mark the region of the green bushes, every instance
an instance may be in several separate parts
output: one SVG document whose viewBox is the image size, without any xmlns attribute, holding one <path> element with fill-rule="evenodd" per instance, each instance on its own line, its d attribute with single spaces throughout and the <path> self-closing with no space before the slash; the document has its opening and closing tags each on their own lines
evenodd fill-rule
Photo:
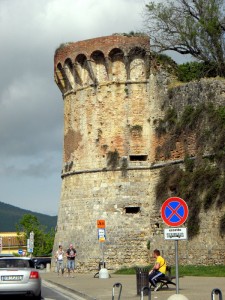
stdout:
<svg viewBox="0 0 225 300">
<path fill-rule="evenodd" d="M 157 148 L 157 155 L 162 155 L 166 158 L 170 158 L 172 150 L 176 148 L 176 141 L 182 141 L 184 150 L 186 148 L 186 155 L 184 159 L 184 168 L 181 169 L 179 165 L 170 165 L 163 168 L 160 174 L 160 179 L 156 187 L 156 197 L 160 204 L 172 193 L 179 197 L 183 198 L 187 202 L 189 209 L 188 227 L 189 229 L 189 239 L 198 234 L 200 227 L 200 221 L 199 214 L 201 209 L 208 210 L 214 205 L 219 208 L 225 204 L 225 179 L 224 175 L 225 161 L 225 107 L 223 106 L 217 108 L 211 103 L 207 104 L 201 104 L 195 107 L 191 106 L 187 106 L 179 118 L 173 108 L 168 109 L 164 119 L 158 121 L 158 127 L 156 130 L 158 136 L 165 136 L 165 140 L 162 146 Z M 188 139 L 186 137 L 191 134 L 196 135 L 196 150 L 195 157 L 191 157 L 188 151 Z M 225 234 L 225 215 L 220 222 L 220 227 L 219 231 L 221 236 Z M 207 154 L 204 158 L 205 152 Z"/>
<path fill-rule="evenodd" d="M 199 62 L 188 62 L 177 66 L 177 76 L 180 81 L 184 82 L 188 82 L 194 80 L 199 80 L 200 78 L 207 77 L 215 77 L 218 75 L 216 66 L 211 63 Z"/>
</svg>

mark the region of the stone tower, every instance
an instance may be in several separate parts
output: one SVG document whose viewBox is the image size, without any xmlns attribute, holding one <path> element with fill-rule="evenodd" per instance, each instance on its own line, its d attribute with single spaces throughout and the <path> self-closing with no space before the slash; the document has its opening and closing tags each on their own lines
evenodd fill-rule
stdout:
<svg viewBox="0 0 225 300">
<path fill-rule="evenodd" d="M 164 240 L 163 230 L 165 226 L 161 219 L 159 202 L 156 198 L 155 188 L 160 178 L 160 172 L 164 166 L 175 164 L 185 169 L 184 158 L 187 153 L 195 160 L 196 155 L 198 131 L 173 139 L 173 146 L 166 143 L 170 136 L 160 138 L 156 134 L 156 128 L 168 108 L 174 108 L 180 116 L 187 106 L 212 102 L 223 109 L 225 104 L 225 82 L 217 79 L 208 79 L 176 85 L 173 81 L 173 77 L 151 57 L 149 37 L 143 36 L 113 35 L 72 43 L 63 44 L 55 51 L 54 68 L 55 81 L 62 93 L 64 104 L 64 140 L 61 196 L 53 251 L 57 250 L 59 243 L 66 249 L 71 242 L 75 245 L 77 252 L 78 271 L 96 270 L 99 260 L 105 259 L 107 267 L 119 268 L 123 266 L 144 265 L 148 264 L 149 254 L 147 244 L 151 250 L 158 247 L 170 264 L 174 264 L 174 243 Z M 214 204 L 210 210 L 201 209 L 199 215 L 199 234 L 194 239 L 181 242 L 179 246 L 180 258 L 186 264 L 225 264 L 224 236 L 219 233 L 220 219 L 225 220 L 225 204 L 220 209 Z M 106 220 L 106 241 L 101 243 L 98 241 L 97 220 Z M 166 145 L 166 154 L 160 153 L 159 148 Z M 168 188 L 168 195 L 174 192 L 172 184 Z M 207 149 L 205 154 L 209 154 Z"/>
<path fill-rule="evenodd" d="M 134 36 L 115 35 L 61 45 L 56 51 L 54 61 L 55 80 L 62 93 L 64 104 L 64 145 L 61 195 L 55 239 L 53 252 L 61 243 L 65 249 L 71 242 L 76 246 L 78 269 L 83 272 L 96 269 L 100 260 L 104 257 L 107 267 L 119 268 L 122 266 L 147 265 L 149 257 L 148 245 L 151 250 L 158 247 L 170 264 L 174 264 L 174 243 L 164 240 L 163 230 L 165 226 L 161 219 L 159 202 L 156 198 L 155 188 L 160 178 L 160 171 L 167 165 L 176 164 L 185 169 L 184 159 L 187 152 L 195 160 L 198 131 L 177 139 L 173 147 L 165 148 L 170 154 L 163 155 L 157 150 L 165 142 L 156 135 L 156 129 L 159 119 L 163 117 L 167 108 L 174 107 L 179 115 L 190 104 L 194 106 L 200 103 L 212 102 L 219 106 L 225 106 L 224 82 L 217 80 L 204 80 L 171 87 L 171 76 L 151 58 L 149 38 L 144 36 Z M 212 264 L 225 262 L 224 239 L 219 233 L 220 218 L 225 216 L 225 206 L 219 210 L 215 205 L 208 211 L 200 210 L 200 234 L 193 239 L 184 241 L 179 245 L 180 259 L 187 264 Z M 106 220 L 106 241 L 101 243 L 98 238 L 97 220 Z"/>
<path fill-rule="evenodd" d="M 147 244 L 152 224 L 158 223 L 155 211 L 154 187 L 158 177 L 158 169 L 150 167 L 154 160 L 155 147 L 154 136 L 154 120 L 161 116 L 160 101 L 156 100 L 154 79 L 150 75 L 150 42 L 147 36 L 133 36 L 113 35 L 62 45 L 55 51 L 54 64 L 55 81 L 62 93 L 64 104 L 64 145 L 61 196 L 56 236 L 54 246 L 54 252 L 60 243 L 66 248 L 71 242 L 76 246 L 78 266 L 80 270 L 96 268 L 97 264 L 102 257 L 102 248 L 98 239 L 96 222 L 100 219 L 104 219 L 106 223 L 106 240 L 104 244 L 104 257 L 108 265 L 114 266 L 146 264 L 148 256 Z"/>
</svg>

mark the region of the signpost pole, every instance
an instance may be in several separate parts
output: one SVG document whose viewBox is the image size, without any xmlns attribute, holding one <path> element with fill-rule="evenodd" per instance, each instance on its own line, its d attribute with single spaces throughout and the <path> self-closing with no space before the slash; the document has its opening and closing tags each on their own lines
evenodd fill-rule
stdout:
<svg viewBox="0 0 225 300">
<path fill-rule="evenodd" d="M 175 240 L 175 258 L 176 262 L 175 260 L 176 270 L 176 294 L 179 294 L 179 275 L 178 260 L 178 240 Z"/>
<path fill-rule="evenodd" d="M 102 253 L 103 259 L 102 260 L 103 264 L 102 267 L 105 268 L 104 255 L 104 243 L 102 243 Z"/>
<path fill-rule="evenodd" d="M 97 220 L 98 236 L 99 241 L 100 243 L 100 247 L 102 251 L 102 266 L 104 269 L 105 264 L 104 259 L 104 243 L 106 238 L 105 229 L 105 220 Z"/>
<path fill-rule="evenodd" d="M 188 207 L 185 201 L 182 199 L 178 197 L 171 197 L 166 200 L 163 204 L 161 208 L 161 216 L 165 224 L 169 226 L 174 227 L 182 225 L 186 220 L 188 216 Z M 185 229 L 186 228 L 174 228 L 172 229 L 165 229 L 164 231 L 165 239 L 175 239 L 175 253 L 176 275 L 176 294 L 179 294 L 179 281 L 178 260 L 178 239 L 186 239 L 187 237 L 187 233 Z"/>
</svg>

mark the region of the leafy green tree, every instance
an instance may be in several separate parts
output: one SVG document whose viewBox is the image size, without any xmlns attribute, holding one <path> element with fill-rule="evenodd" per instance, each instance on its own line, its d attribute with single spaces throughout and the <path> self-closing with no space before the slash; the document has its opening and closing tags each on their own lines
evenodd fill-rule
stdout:
<svg viewBox="0 0 225 300">
<path fill-rule="evenodd" d="M 209 68 L 216 66 L 218 75 L 225 76 L 225 62 L 224 64 L 225 48 L 224 40 L 225 34 L 225 25 L 224 4 L 224 0 L 177 0 L 175 1 L 162 1 L 159 3 L 151 2 L 145 6 L 144 15 L 144 19 L 145 29 L 150 37 L 151 43 L 151 47 L 156 51 L 160 52 L 170 50 L 183 54 L 189 54 L 194 58 L 207 64 L 209 64 Z"/>
<path fill-rule="evenodd" d="M 36 216 L 29 214 L 25 214 L 19 222 L 19 224 L 16 224 L 16 230 L 19 237 L 21 232 L 24 232 L 26 240 L 27 238 L 28 240 L 30 236 L 30 232 L 34 231 L 34 249 L 33 254 L 34 256 L 50 254 L 52 250 L 54 241 L 54 229 L 52 229 L 48 232 L 46 231 L 46 227 L 42 225 L 41 225 Z"/>
</svg>

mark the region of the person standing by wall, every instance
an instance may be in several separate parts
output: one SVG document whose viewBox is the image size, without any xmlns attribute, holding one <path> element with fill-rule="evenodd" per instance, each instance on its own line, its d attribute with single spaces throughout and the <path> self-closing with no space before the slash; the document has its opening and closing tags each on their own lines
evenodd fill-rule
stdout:
<svg viewBox="0 0 225 300">
<path fill-rule="evenodd" d="M 59 277 L 60 271 L 60 269 L 63 277 L 64 271 L 64 263 L 63 261 L 64 257 L 64 253 L 63 249 L 61 245 L 60 244 L 58 250 L 57 250 L 55 255 L 57 266 L 57 273 Z"/>
<path fill-rule="evenodd" d="M 75 263 L 76 251 L 74 247 L 73 248 L 73 244 L 70 244 L 70 245 L 67 251 L 66 250 L 67 262 L 68 276 L 75 277 L 70 273 L 74 273 L 75 267 Z"/>
</svg>

